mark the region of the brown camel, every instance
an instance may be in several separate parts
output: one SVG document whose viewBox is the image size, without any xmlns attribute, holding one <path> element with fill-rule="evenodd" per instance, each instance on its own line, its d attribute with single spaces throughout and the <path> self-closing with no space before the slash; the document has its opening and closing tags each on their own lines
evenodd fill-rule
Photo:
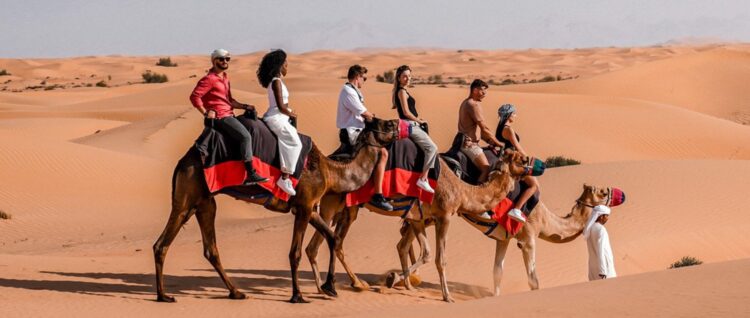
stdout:
<svg viewBox="0 0 750 318">
<path fill-rule="evenodd" d="M 522 252 L 528 278 L 528 283 L 531 289 L 535 290 L 539 288 L 539 284 L 536 272 L 535 254 L 536 238 L 553 243 L 566 243 L 575 240 L 582 232 L 594 206 L 608 203 L 611 188 L 602 188 L 584 184 L 582 193 L 571 210 L 566 216 L 562 217 L 551 211 L 541 202 L 534 208 L 523 228 L 513 237 L 518 241 L 518 245 Z M 496 248 L 494 268 L 494 296 L 499 295 L 505 255 L 511 238 L 505 239 L 496 238 Z"/>
<path fill-rule="evenodd" d="M 436 264 L 440 277 L 444 300 L 450 302 L 454 301 L 449 293 L 445 273 L 446 264 L 445 249 L 450 216 L 457 213 L 466 213 L 479 214 L 496 206 L 513 189 L 514 181 L 525 173 L 524 164 L 529 158 L 513 151 L 508 151 L 492 168 L 489 180 L 484 184 L 476 186 L 465 183 L 456 176 L 444 161 L 440 160 L 441 168 L 435 195 L 432 203 L 411 208 L 420 212 L 409 211 L 405 220 L 410 226 L 409 230 L 402 230 L 402 239 L 398 246 L 400 257 L 409 251 L 412 239 L 416 237 L 420 240 L 421 256 L 413 266 L 409 267 L 407 258 L 401 257 L 402 269 L 406 278 L 404 282 L 407 289 L 412 288 L 408 277 L 416 268 L 429 261 L 430 255 L 429 244 L 426 243 L 425 219 L 435 220 L 436 228 L 437 253 Z M 346 263 L 343 251 L 343 241 L 351 224 L 356 218 L 358 207 L 344 208 L 342 196 L 325 196 L 321 204 L 321 216 L 326 222 L 336 217 L 336 237 L 339 244 L 336 247 L 336 254 L 350 277 L 353 287 L 360 290 L 368 288 L 367 284 L 361 281 Z M 306 249 L 307 254 L 313 269 L 316 282 L 320 282 L 316 258 L 319 246 L 322 242 L 322 236 L 316 233 Z M 366 205 L 371 211 L 390 216 L 402 216 L 403 212 L 386 212 Z"/>
<path fill-rule="evenodd" d="M 504 258 L 511 238 L 515 238 L 518 242 L 518 246 L 522 251 L 530 288 L 535 291 L 539 286 L 535 264 L 535 250 L 537 237 L 552 243 L 565 243 L 570 242 L 577 238 L 582 232 L 594 206 L 609 203 L 612 188 L 602 188 L 584 184 L 582 193 L 572 208 L 570 213 L 562 217 L 551 211 L 541 202 L 533 209 L 524 226 L 515 236 L 510 237 L 500 225 L 491 230 L 487 223 L 473 215 L 461 214 L 463 219 L 483 233 L 491 232 L 486 235 L 496 240 L 496 249 L 493 275 L 494 281 L 494 295 L 498 296 L 500 292 L 500 284 L 503 273 Z M 409 247 L 414 236 L 408 237 L 407 232 L 403 235 L 408 241 Z M 406 228 L 412 224 L 405 224 Z"/>
<path fill-rule="evenodd" d="M 293 236 L 289 256 L 292 274 L 293 294 L 289 302 L 296 303 L 305 302 L 299 289 L 298 280 L 298 268 L 301 255 L 301 246 L 308 222 L 326 238 L 331 255 L 329 271 L 326 283 L 321 288 L 327 295 L 336 296 L 334 283 L 335 261 L 333 252 L 336 242 L 333 232 L 314 210 L 315 206 L 325 194 L 351 192 L 361 187 L 371 176 L 380 148 L 394 141 L 398 135 L 398 120 L 374 120 L 368 124 L 356 142 L 356 154 L 353 159 L 347 162 L 338 162 L 328 159 L 314 144 L 307 158 L 305 169 L 301 174 L 297 188 L 297 195 L 289 201 L 288 207 L 295 216 Z M 236 288 L 222 267 L 217 248 L 214 223 L 216 212 L 216 203 L 212 194 L 208 191 L 203 174 L 203 168 L 199 153 L 192 147 L 176 166 L 173 177 L 172 210 L 164 230 L 153 246 L 156 271 L 157 301 L 174 302 L 174 298 L 165 294 L 163 278 L 163 265 L 169 246 L 181 228 L 193 214 L 195 214 L 202 234 L 204 249 L 204 255 L 215 269 L 230 292 L 229 299 L 244 299 L 246 296 Z M 262 204 L 259 200 L 250 202 Z"/>
</svg>

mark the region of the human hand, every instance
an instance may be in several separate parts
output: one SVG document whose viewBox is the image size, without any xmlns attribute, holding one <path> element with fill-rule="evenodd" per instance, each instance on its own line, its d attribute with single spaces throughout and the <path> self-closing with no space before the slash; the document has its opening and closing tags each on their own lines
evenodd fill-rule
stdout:
<svg viewBox="0 0 750 318">
<path fill-rule="evenodd" d="M 255 106 L 250 104 L 243 104 L 244 108 L 244 109 L 249 110 L 255 110 Z"/>
<path fill-rule="evenodd" d="M 217 118 L 216 117 L 216 112 L 213 110 L 208 110 L 206 113 L 206 118 L 213 119 Z"/>
</svg>

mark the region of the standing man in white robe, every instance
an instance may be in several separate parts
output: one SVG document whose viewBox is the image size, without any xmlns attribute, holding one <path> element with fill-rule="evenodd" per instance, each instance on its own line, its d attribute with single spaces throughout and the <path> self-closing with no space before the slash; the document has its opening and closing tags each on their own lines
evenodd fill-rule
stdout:
<svg viewBox="0 0 750 318">
<path fill-rule="evenodd" d="M 599 205 L 594 207 L 583 233 L 587 241 L 588 253 L 589 257 L 588 264 L 588 277 L 590 281 L 601 279 L 615 278 L 616 276 L 614 265 L 614 259 L 607 230 L 604 226 L 608 220 L 610 213 L 610 208 L 604 205 Z"/>
</svg>

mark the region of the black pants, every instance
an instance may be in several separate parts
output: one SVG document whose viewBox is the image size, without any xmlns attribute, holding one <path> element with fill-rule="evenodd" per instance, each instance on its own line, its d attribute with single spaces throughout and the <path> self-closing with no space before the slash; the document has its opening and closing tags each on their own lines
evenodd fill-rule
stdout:
<svg viewBox="0 0 750 318">
<path fill-rule="evenodd" d="M 252 141 L 251 136 L 246 127 L 238 120 L 233 116 L 228 116 L 218 120 L 218 128 L 224 133 L 236 141 L 240 143 L 240 152 L 244 161 L 252 161 Z"/>
</svg>

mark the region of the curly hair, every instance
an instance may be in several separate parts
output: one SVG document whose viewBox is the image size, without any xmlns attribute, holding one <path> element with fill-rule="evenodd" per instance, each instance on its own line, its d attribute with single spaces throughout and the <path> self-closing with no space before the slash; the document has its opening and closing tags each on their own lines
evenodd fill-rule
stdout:
<svg viewBox="0 0 750 318">
<path fill-rule="evenodd" d="M 287 55 L 282 49 L 278 49 L 272 51 L 268 53 L 263 57 L 257 70 L 257 77 L 262 87 L 267 88 L 271 82 L 274 77 L 279 77 L 281 70 L 281 68 L 286 60 Z"/>
</svg>

